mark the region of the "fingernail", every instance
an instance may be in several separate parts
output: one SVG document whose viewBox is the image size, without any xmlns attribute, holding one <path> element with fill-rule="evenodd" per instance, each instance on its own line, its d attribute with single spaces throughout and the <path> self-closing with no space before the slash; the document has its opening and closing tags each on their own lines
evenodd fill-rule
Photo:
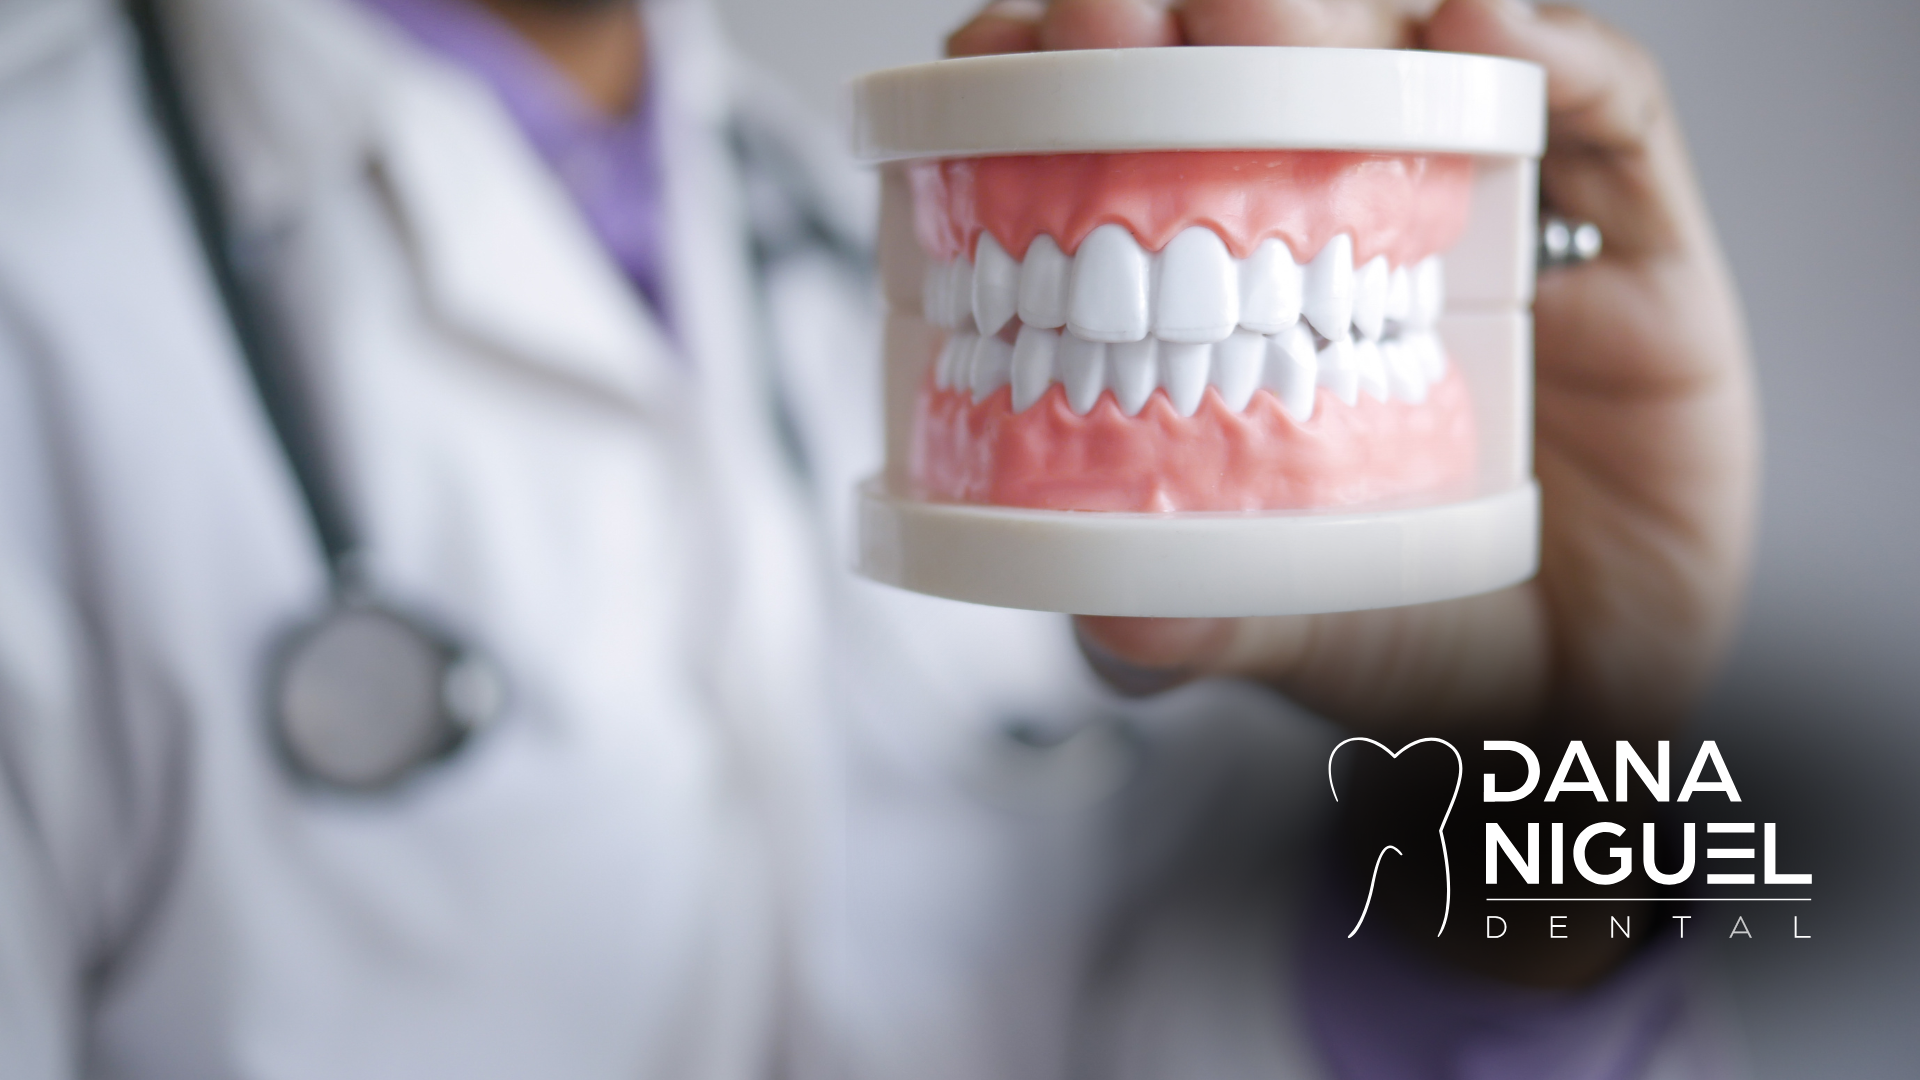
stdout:
<svg viewBox="0 0 1920 1080">
<path fill-rule="evenodd" d="M 1190 681 L 1196 674 L 1196 668 L 1186 664 L 1162 667 L 1144 666 L 1122 658 L 1091 637 L 1076 623 L 1074 629 L 1075 636 L 1090 665 L 1101 678 L 1120 694 L 1130 697 L 1144 697 L 1160 693 Z"/>
</svg>

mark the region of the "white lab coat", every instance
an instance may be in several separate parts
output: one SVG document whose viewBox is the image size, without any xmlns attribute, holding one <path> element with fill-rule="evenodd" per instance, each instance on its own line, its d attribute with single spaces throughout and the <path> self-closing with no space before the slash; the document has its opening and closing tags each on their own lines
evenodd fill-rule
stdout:
<svg viewBox="0 0 1920 1080">
<path fill-rule="evenodd" d="M 184 0 L 173 8 L 197 73 L 193 93 L 260 273 L 273 290 L 334 475 L 383 589 L 491 651 L 512 681 L 509 715 L 453 759 L 384 796 L 348 796 L 301 787 L 274 757 L 260 703 L 274 643 L 324 604 L 326 572 L 290 474 L 246 378 L 143 105 L 128 37 L 105 0 L 0 0 L 0 1077 L 505 1078 L 1311 1076 L 1285 967 L 1289 851 L 1325 814 L 1318 773 L 1328 734 L 1245 688 L 1198 689 L 1127 708 L 1090 685 L 1061 618 L 977 608 L 894 592 L 848 575 L 848 489 L 878 459 L 877 289 L 820 238 L 858 247 L 869 213 L 858 182 L 729 62 L 696 2 L 660 0 L 646 11 L 667 143 L 671 336 L 654 321 L 487 91 L 340 0 Z M 774 139 L 775 179 L 742 170 L 729 144 L 741 126 Z M 757 306 L 747 219 L 771 263 Z"/>
<path fill-rule="evenodd" d="M 767 281 L 779 372 L 761 363 L 744 205 L 778 238 L 783 207 L 743 188 L 726 135 L 736 117 L 787 134 L 795 122 L 727 62 L 700 6 L 665 0 L 647 11 L 669 163 L 671 338 L 651 317 L 486 90 L 337 0 L 197 0 L 174 7 L 196 71 L 195 102 L 294 349 L 335 478 L 385 591 L 455 627 L 502 660 L 512 683 L 509 716 L 454 759 L 388 796 L 349 797 L 300 787 L 275 760 L 259 703 L 273 643 L 322 605 L 327 583 L 314 536 L 230 338 L 142 100 L 127 33 L 101 0 L 0 5 L 0 862 L 0 1076 L 737 1078 L 770 1074 L 1042 1078 L 1061 1075 L 1097 1026 L 1089 970 L 1131 964 L 1103 938 L 1140 850 L 1167 850 L 1179 791 L 1158 794 L 1159 831 L 1129 842 L 1122 792 L 1138 785 L 1145 742 L 1103 722 L 1052 750 L 1005 736 L 1010 721 L 1055 734 L 1120 707 L 1090 686 L 1061 619 L 932 601 L 856 581 L 847 572 L 847 490 L 878 459 L 876 288 L 821 246 L 795 245 Z M 822 144 L 790 139 L 788 185 L 811 189 L 816 223 L 860 244 L 868 205 Z M 1281 983 L 1277 954 L 1263 949 L 1252 969 Z M 798 446 L 770 419 L 783 399 Z M 1239 715 L 1272 709 L 1241 693 Z"/>
</svg>

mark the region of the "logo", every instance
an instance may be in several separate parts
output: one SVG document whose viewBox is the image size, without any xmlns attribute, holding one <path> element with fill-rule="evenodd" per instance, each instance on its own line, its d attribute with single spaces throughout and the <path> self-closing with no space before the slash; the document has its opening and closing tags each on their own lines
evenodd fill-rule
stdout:
<svg viewBox="0 0 1920 1080">
<path fill-rule="evenodd" d="M 1478 748 L 1480 820 L 1466 826 L 1483 844 L 1486 939 L 1504 938 L 1519 923 L 1540 923 L 1549 938 L 1565 938 L 1582 905 L 1613 905 L 1594 909 L 1608 920 L 1607 933 L 1633 937 L 1632 915 L 1615 914 L 1622 905 L 1799 905 L 1811 903 L 1812 873 L 1790 869 L 1778 824 L 1750 811 L 1715 740 L 1702 740 L 1676 790 L 1673 743 L 1662 739 L 1647 756 L 1626 739 L 1613 742 L 1611 786 L 1605 784 L 1585 741 L 1567 741 L 1544 791 L 1542 755 L 1533 746 L 1514 740 L 1487 740 Z M 1417 780 L 1430 794 L 1389 805 L 1384 825 L 1377 812 L 1359 832 L 1356 873 L 1366 872 L 1365 894 L 1348 938 L 1357 935 L 1375 909 L 1387 855 L 1428 869 L 1386 875 L 1388 888 L 1410 888 L 1406 874 L 1428 875 L 1437 866 L 1440 915 L 1436 937 L 1445 934 L 1455 909 L 1449 827 L 1457 833 L 1456 810 L 1468 765 L 1460 749 L 1442 737 L 1419 737 L 1396 749 L 1360 735 L 1337 743 L 1326 761 L 1332 798 L 1352 809 L 1351 777 L 1363 766 L 1372 769 L 1374 797 Z M 1753 938 L 1746 911 L 1735 911 L 1729 936 Z M 1792 938 L 1805 939 L 1799 910 L 1789 912 Z M 1671 914 L 1681 938 L 1693 913 Z M 1344 781 L 1335 768 L 1343 759 L 1354 766 Z M 1396 764 L 1409 753 L 1420 759 L 1417 768 Z"/>
<path fill-rule="evenodd" d="M 1348 738 L 1335 746 L 1329 755 L 1327 768 L 1329 785 L 1335 799 L 1339 802 L 1339 792 L 1334 773 L 1334 763 L 1343 748 L 1356 743 L 1370 745 L 1387 754 L 1390 759 L 1398 759 L 1403 753 L 1417 746 L 1432 744 L 1445 748 L 1451 755 L 1454 765 L 1452 792 L 1433 832 L 1440 850 L 1444 881 L 1444 901 L 1437 937 L 1444 933 L 1451 911 L 1451 862 L 1447 847 L 1445 832 L 1457 800 L 1464 764 L 1458 749 L 1445 739 L 1428 737 L 1409 742 L 1396 751 L 1373 739 L 1357 736 Z M 1391 843 L 1382 845 L 1374 852 L 1366 897 L 1357 921 L 1347 937 L 1353 937 L 1364 923 L 1372 904 L 1374 891 L 1378 883 L 1380 864 L 1388 852 L 1405 857 L 1405 851 Z"/>
</svg>

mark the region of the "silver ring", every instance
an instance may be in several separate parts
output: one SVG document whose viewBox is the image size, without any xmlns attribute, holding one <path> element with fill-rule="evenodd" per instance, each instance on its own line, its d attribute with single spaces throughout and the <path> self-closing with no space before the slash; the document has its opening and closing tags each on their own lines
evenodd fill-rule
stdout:
<svg viewBox="0 0 1920 1080">
<path fill-rule="evenodd" d="M 1539 231 L 1538 269 L 1542 271 L 1555 268 L 1579 265 L 1590 262 L 1600 255 L 1604 243 L 1599 228 L 1591 222 L 1578 221 L 1549 213 L 1541 216 Z"/>
</svg>

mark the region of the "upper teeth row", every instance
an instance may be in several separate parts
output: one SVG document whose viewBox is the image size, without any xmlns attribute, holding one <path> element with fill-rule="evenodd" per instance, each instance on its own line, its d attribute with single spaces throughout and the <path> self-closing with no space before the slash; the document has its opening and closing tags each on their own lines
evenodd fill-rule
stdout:
<svg viewBox="0 0 1920 1080">
<path fill-rule="evenodd" d="M 1355 269 L 1351 235 L 1337 235 L 1307 264 L 1296 263 L 1285 241 L 1269 237 L 1245 260 L 1234 259 L 1219 236 L 1206 226 L 1192 226 L 1179 233 L 1158 253 L 1146 252 L 1124 226 L 1106 223 L 1090 231 L 1071 258 L 1046 234 L 1034 237 L 1024 261 L 1015 261 L 989 232 L 980 233 L 975 259 L 930 263 L 924 283 L 924 310 L 929 323 L 950 329 L 973 327 L 990 338 L 1017 316 L 1025 326 L 1066 330 L 1087 342 L 1134 343 L 1151 335 L 1167 343 L 1210 343 L 1225 340 L 1238 326 L 1262 335 L 1282 333 L 1303 319 L 1326 340 L 1379 340 L 1389 322 L 1421 330 L 1431 329 L 1445 302 L 1441 258 L 1433 255 L 1415 265 L 1390 268 L 1382 255 Z"/>
<path fill-rule="evenodd" d="M 1436 335 L 1429 331 L 1410 331 L 1381 340 L 1344 338 L 1322 343 L 1302 324 L 1276 334 L 1264 335 L 1240 328 L 1216 343 L 1181 343 L 1146 337 L 1135 342 L 1105 343 L 1030 325 L 1022 326 L 1012 345 L 999 336 L 981 336 L 965 330 L 950 334 L 935 367 L 935 382 L 941 389 L 969 389 L 976 403 L 1010 382 L 1013 410 L 1025 411 L 1057 380 L 1063 385 L 1070 409 L 1085 416 L 1105 390 L 1111 390 L 1124 415 L 1137 415 L 1156 388 L 1163 388 L 1180 416 L 1193 416 L 1209 384 L 1215 387 L 1227 409 L 1243 412 L 1255 390 L 1266 386 L 1298 422 L 1312 417 L 1318 386 L 1325 386 L 1351 406 L 1362 390 L 1378 400 L 1425 401 L 1428 387 L 1444 374 L 1446 359 Z"/>
</svg>

